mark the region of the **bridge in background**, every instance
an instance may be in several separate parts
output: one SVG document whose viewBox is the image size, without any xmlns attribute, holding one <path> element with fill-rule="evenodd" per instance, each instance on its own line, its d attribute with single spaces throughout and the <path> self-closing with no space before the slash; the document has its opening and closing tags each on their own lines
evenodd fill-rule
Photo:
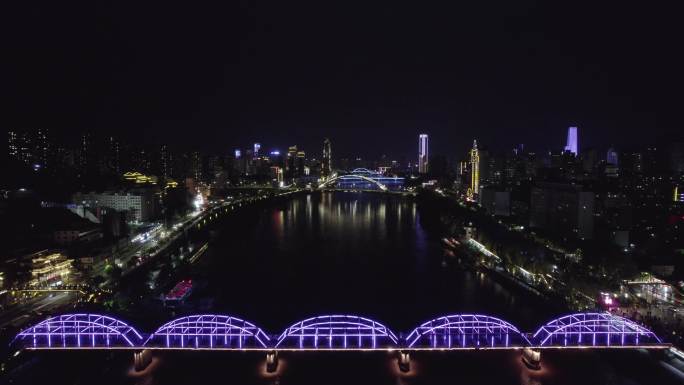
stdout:
<svg viewBox="0 0 684 385">
<path fill-rule="evenodd" d="M 334 173 L 319 184 L 318 189 L 328 189 L 332 188 L 348 190 L 365 190 L 388 191 L 395 191 L 401 189 L 404 185 L 404 178 L 387 176 L 364 168 L 357 168 L 350 172 L 338 171 Z"/>
<path fill-rule="evenodd" d="M 524 333 L 507 321 L 487 315 L 471 314 L 454 314 L 433 319 L 423 323 L 408 333 L 396 334 L 383 324 L 372 319 L 353 315 L 325 315 L 302 320 L 290 326 L 278 336 L 268 334 L 254 324 L 233 316 L 206 314 L 185 316 L 166 323 L 150 334 L 141 333 L 124 321 L 106 315 L 92 314 L 66 314 L 49 318 L 20 332 L 12 342 L 17 348 L 31 350 L 121 349 L 134 351 L 134 362 L 137 370 L 142 370 L 150 363 L 153 350 L 216 350 L 263 351 L 267 353 L 267 369 L 274 372 L 278 365 L 277 351 L 396 351 L 399 356 L 399 368 L 407 372 L 410 367 L 410 352 L 424 350 L 468 350 L 513 349 L 522 351 L 524 361 L 531 367 L 539 367 L 541 350 L 546 349 L 600 348 L 605 349 L 665 349 L 671 347 L 651 331 L 631 320 L 608 313 L 577 313 L 560 317 L 547 323 L 532 333 Z"/>
</svg>

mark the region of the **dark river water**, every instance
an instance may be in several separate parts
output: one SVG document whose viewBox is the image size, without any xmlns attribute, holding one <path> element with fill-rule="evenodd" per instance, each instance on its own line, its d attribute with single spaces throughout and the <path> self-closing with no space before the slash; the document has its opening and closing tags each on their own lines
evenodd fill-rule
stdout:
<svg viewBox="0 0 684 385">
<path fill-rule="evenodd" d="M 246 319 L 272 334 L 277 334 L 296 321 L 317 315 L 334 314 L 362 315 L 381 322 L 398 334 L 405 333 L 424 321 L 443 315 L 459 313 L 478 313 L 500 317 L 529 332 L 563 312 L 558 307 L 514 285 L 462 267 L 453 259 L 444 257 L 439 233 L 431 233 L 425 229 L 417 203 L 409 198 L 379 194 L 334 192 L 297 195 L 291 199 L 241 209 L 224 219 L 212 240 L 209 250 L 195 267 L 196 290 L 190 300 L 192 308 L 184 311 L 197 312 L 201 308 Z M 403 374 L 397 370 L 395 357 L 386 353 L 353 352 L 339 353 L 283 353 L 277 374 L 265 374 L 263 353 L 211 352 L 157 353 L 150 368 L 140 375 L 130 372 L 130 353 L 104 354 L 96 360 L 107 364 L 79 368 L 77 377 L 70 368 L 80 362 L 91 362 L 95 354 L 79 358 L 54 355 L 40 358 L 56 371 L 73 383 L 197 384 L 433 384 L 456 383 L 481 384 L 657 384 L 679 383 L 681 377 L 651 354 L 643 351 L 602 352 L 582 351 L 544 351 L 542 371 L 530 371 L 521 363 L 519 351 L 427 352 L 414 354 L 411 373 Z M 35 372 L 29 383 L 39 381 L 41 375 Z"/>
<path fill-rule="evenodd" d="M 453 313 L 480 313 L 501 317 L 528 331 L 557 314 L 541 299 L 515 288 L 505 287 L 480 273 L 463 269 L 449 258 L 446 266 L 439 234 L 430 234 L 422 227 L 417 203 L 402 197 L 363 193 L 338 193 L 303 194 L 293 199 L 262 208 L 246 210 L 230 218 L 211 247 L 211 252 L 202 260 L 203 277 L 209 284 L 204 295 L 215 299 L 213 309 L 245 318 L 273 333 L 278 333 L 295 321 L 318 315 L 331 314 L 363 315 L 385 324 L 397 333 L 406 332 L 426 320 Z"/>
</svg>

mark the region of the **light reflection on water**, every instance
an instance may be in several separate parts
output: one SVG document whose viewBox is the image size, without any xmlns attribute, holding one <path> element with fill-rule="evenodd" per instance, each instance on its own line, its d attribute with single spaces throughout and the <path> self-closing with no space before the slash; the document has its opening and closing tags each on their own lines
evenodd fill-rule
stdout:
<svg viewBox="0 0 684 385">
<path fill-rule="evenodd" d="M 233 314 L 250 320 L 265 329 L 277 332 L 297 320 L 320 314 L 333 313 L 359 314 L 375 318 L 399 332 L 406 332 L 419 323 L 438 316 L 460 312 L 485 313 L 506 319 L 524 329 L 534 327 L 554 314 L 541 300 L 521 291 L 505 287 L 486 276 L 460 268 L 453 260 L 443 258 L 440 234 L 431 234 L 424 228 L 416 202 L 400 197 L 375 194 L 330 192 L 300 195 L 281 203 L 243 210 L 230 218 L 211 247 L 210 257 L 205 257 L 199 272 L 200 278 L 208 282 L 209 289 L 196 295 L 215 298 L 215 311 Z"/>
</svg>

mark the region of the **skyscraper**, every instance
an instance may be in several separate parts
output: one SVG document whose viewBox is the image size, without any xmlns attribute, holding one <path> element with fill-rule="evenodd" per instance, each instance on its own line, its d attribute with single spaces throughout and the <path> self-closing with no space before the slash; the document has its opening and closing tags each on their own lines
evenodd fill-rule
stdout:
<svg viewBox="0 0 684 385">
<path fill-rule="evenodd" d="M 19 150 L 20 146 L 19 143 L 19 139 L 16 131 L 8 131 L 8 153 L 10 157 L 19 158 Z"/>
<path fill-rule="evenodd" d="M 577 127 L 573 126 L 572 126 L 568 128 L 566 147 L 565 145 L 565 151 L 569 151 L 572 152 L 576 157 L 578 154 L 578 138 Z"/>
<path fill-rule="evenodd" d="M 305 152 L 301 150 L 297 152 L 296 159 L 296 176 L 299 177 L 306 175 L 305 171 L 306 165 L 306 163 Z"/>
<path fill-rule="evenodd" d="M 298 151 L 297 146 L 295 145 L 288 148 L 287 157 L 285 165 L 286 179 L 296 178 L 296 159 Z"/>
<path fill-rule="evenodd" d="M 479 174 L 480 162 L 479 149 L 478 151 L 476 140 L 474 140 L 472 149 L 470 151 L 471 182 L 468 191 L 468 199 L 474 200 L 479 193 Z"/>
<path fill-rule="evenodd" d="M 44 168 L 48 166 L 49 161 L 50 145 L 48 135 L 48 130 L 45 128 L 41 128 L 36 131 L 34 153 L 33 158 L 35 162 Z"/>
<path fill-rule="evenodd" d="M 253 156 L 254 158 L 258 158 L 259 157 L 259 153 L 261 145 L 260 143 L 254 143 L 253 149 L 254 147 Z"/>
<path fill-rule="evenodd" d="M 164 179 L 168 179 L 170 176 L 170 167 L 168 147 L 166 145 L 162 145 L 160 151 L 160 170 Z"/>
<path fill-rule="evenodd" d="M 94 167 L 93 157 L 92 138 L 90 134 L 86 132 L 82 134 L 80 144 L 78 162 L 79 170 L 82 175 Z"/>
<path fill-rule="evenodd" d="M 608 149 L 606 159 L 607 163 L 616 166 L 618 166 L 618 162 L 619 160 L 617 151 L 613 148 L 612 147 Z"/>
<path fill-rule="evenodd" d="M 326 177 L 332 174 L 331 151 L 331 143 L 329 139 L 325 137 L 323 144 L 323 148 L 322 163 L 321 172 L 322 176 Z"/>
<path fill-rule="evenodd" d="M 106 164 L 110 172 L 120 175 L 121 171 L 120 156 L 120 145 L 117 139 L 110 136 L 108 142 L 108 147 L 106 157 Z"/>
<path fill-rule="evenodd" d="M 420 134 L 419 137 L 418 160 L 418 170 L 420 174 L 426 174 L 428 171 L 428 158 L 429 154 L 428 145 L 428 134 Z"/>
</svg>

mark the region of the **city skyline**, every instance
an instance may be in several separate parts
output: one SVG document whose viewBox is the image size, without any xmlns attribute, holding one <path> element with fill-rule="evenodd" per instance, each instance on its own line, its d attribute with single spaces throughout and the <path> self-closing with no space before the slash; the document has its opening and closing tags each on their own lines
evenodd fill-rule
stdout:
<svg viewBox="0 0 684 385">
<path fill-rule="evenodd" d="M 681 117 L 684 83 L 681 12 L 667 4 L 521 1 L 416 3 L 394 2 L 227 2 L 217 3 L 9 2 L 2 88 L 0 210 L 0 382 L 21 385 L 48 384 L 289 384 L 308 385 L 469 383 L 473 385 L 592 384 L 674 385 L 684 383 L 684 131 Z"/>
<path fill-rule="evenodd" d="M 119 152 L 124 144 L 130 148 L 147 149 L 154 149 L 154 152 L 165 152 L 172 151 L 191 152 L 198 151 L 198 147 L 187 144 L 170 147 L 168 143 L 156 143 L 126 142 L 124 137 L 116 136 L 106 133 L 95 135 L 88 131 L 83 132 L 78 136 L 67 139 L 55 137 L 53 130 L 42 128 L 27 129 L 11 129 L 7 131 L 5 154 L 32 164 L 45 164 L 50 151 L 79 148 L 95 145 L 100 147 L 109 146 L 109 151 Z M 537 148 L 518 142 L 509 141 L 505 143 L 501 142 L 485 143 L 483 147 L 490 151 L 504 153 L 511 151 L 522 154 L 525 150 L 531 153 L 551 154 L 570 150 L 577 158 L 588 151 L 606 151 L 605 159 L 613 158 L 610 152 L 636 151 L 658 143 L 644 143 L 621 147 L 615 146 L 614 141 L 604 144 L 586 144 L 580 146 L 582 136 L 578 134 L 578 127 L 572 126 L 566 129 L 564 144 L 555 145 L 549 144 Z M 285 153 L 290 146 L 295 145 L 307 148 L 302 143 L 310 142 L 310 138 L 306 140 L 290 140 L 287 145 L 267 143 L 261 152 L 262 145 L 260 141 L 249 142 L 228 146 L 222 150 L 212 151 L 199 150 L 205 154 L 223 156 L 232 154 L 237 159 L 247 154 L 263 156 Z M 388 156 L 394 160 L 405 159 L 411 163 L 411 153 L 392 154 L 381 149 L 367 154 L 337 146 L 335 159 L 350 159 L 359 158 L 370 160 Z M 467 158 L 470 147 L 460 150 L 462 140 L 446 147 L 439 137 L 437 141 L 446 152 L 437 152 L 429 151 L 426 161 L 433 156 L 444 156 L 456 158 Z M 324 152 L 311 151 L 309 154 L 314 158 L 323 158 Z M 420 133 L 417 166 L 420 162 L 421 136 L 430 137 Z M 670 140 L 661 144 L 666 147 L 682 142 Z M 556 143 L 563 138 L 561 131 L 558 136 L 553 138 L 549 142 Z M 331 137 L 322 137 L 321 142 L 329 141 Z M 474 139 L 483 142 L 478 136 Z M 313 149 L 321 144 L 314 144 Z"/>
</svg>

